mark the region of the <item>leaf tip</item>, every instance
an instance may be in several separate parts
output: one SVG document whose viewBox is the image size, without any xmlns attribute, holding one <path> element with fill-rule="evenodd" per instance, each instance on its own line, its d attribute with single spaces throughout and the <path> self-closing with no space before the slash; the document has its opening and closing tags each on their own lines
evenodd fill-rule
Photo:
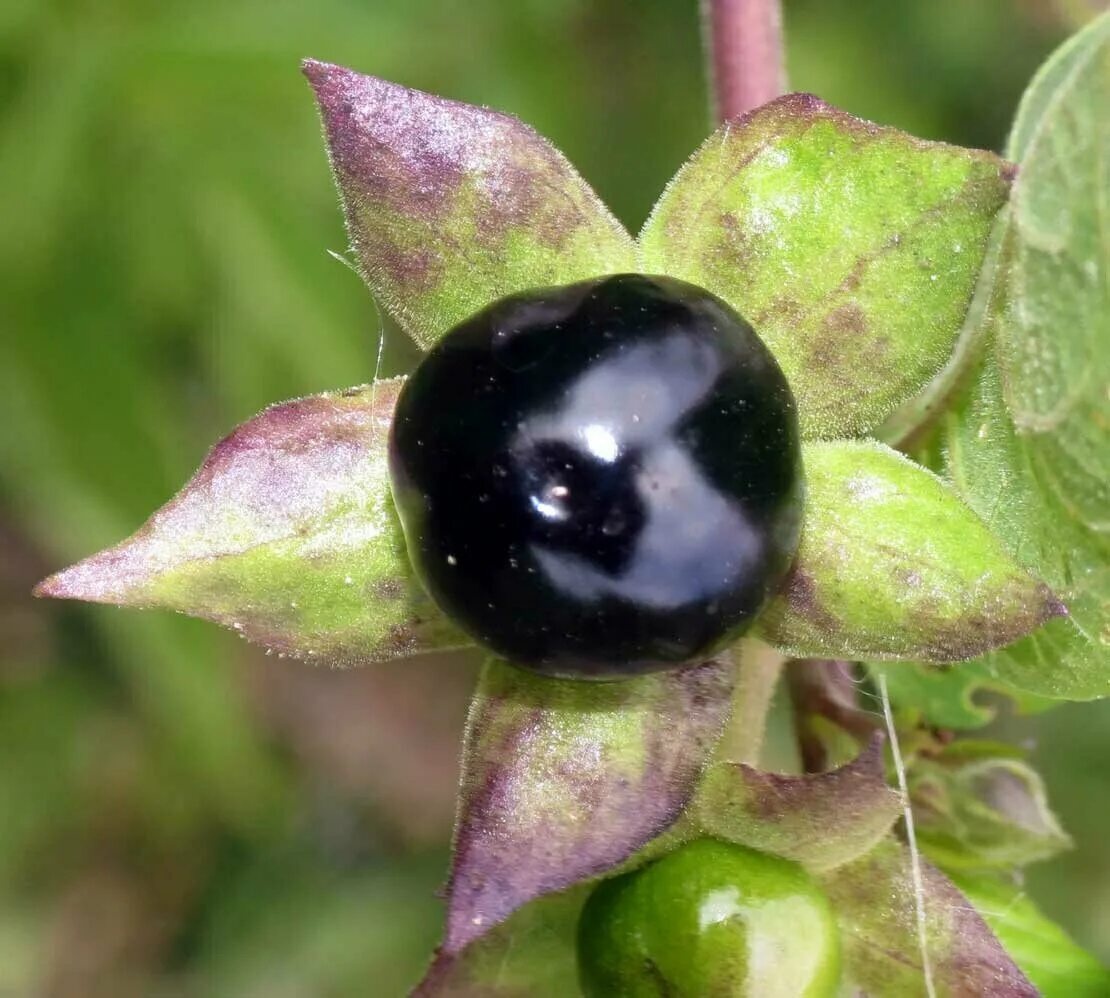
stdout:
<svg viewBox="0 0 1110 998">
<path fill-rule="evenodd" d="M 792 92 L 775 98 L 760 106 L 732 117 L 725 123 L 725 127 L 730 128 L 747 125 L 760 118 L 768 117 L 776 119 L 785 118 L 809 118 L 834 110 L 831 106 L 814 94 L 807 92 Z"/>
<path fill-rule="evenodd" d="M 376 111 L 379 101 L 388 102 L 388 97 L 412 92 L 401 86 L 339 65 L 310 58 L 301 61 L 301 70 L 311 86 L 333 144 L 337 139 L 337 130 L 342 127 L 357 130 L 357 109 L 367 107 Z"/>
<path fill-rule="evenodd" d="M 330 79 L 342 73 L 352 73 L 340 66 L 311 58 L 306 58 L 301 61 L 301 71 L 315 91 L 317 90 Z"/>
<path fill-rule="evenodd" d="M 116 560 L 111 551 L 106 551 L 83 560 L 40 581 L 32 590 L 32 595 L 37 598 L 65 599 L 99 603 L 122 604 L 126 602 L 124 587 L 120 585 L 118 573 L 112 569 Z"/>
<path fill-rule="evenodd" d="M 1042 584 L 1044 598 L 1043 607 L 1043 624 L 1053 619 L 1070 617 L 1070 612 L 1068 606 L 1047 586 Z"/>
<path fill-rule="evenodd" d="M 64 579 L 65 572 L 59 572 L 39 582 L 32 588 L 32 596 L 36 598 L 67 598 L 65 590 Z"/>
<path fill-rule="evenodd" d="M 770 102 L 770 106 L 800 114 L 811 114 L 830 110 L 831 106 L 815 94 L 808 92 L 799 91 L 786 94 Z"/>
</svg>

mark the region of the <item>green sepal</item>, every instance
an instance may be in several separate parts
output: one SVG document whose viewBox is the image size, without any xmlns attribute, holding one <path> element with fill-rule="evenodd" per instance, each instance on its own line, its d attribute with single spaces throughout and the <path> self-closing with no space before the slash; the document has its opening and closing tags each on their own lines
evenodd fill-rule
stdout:
<svg viewBox="0 0 1110 998">
<path fill-rule="evenodd" d="M 947 483 L 900 454 L 876 442 L 816 442 L 803 447 L 807 492 L 804 526 L 797 557 L 782 590 L 760 617 L 758 628 L 766 641 L 795 657 L 857 659 L 920 659 L 941 662 L 964 660 L 1020 638 L 1064 610 L 1051 591 L 1021 568 Z"/>
<path fill-rule="evenodd" d="M 727 717 L 734 672 L 731 660 L 724 658 L 622 682 L 594 683 L 540 677 L 493 659 L 485 666 L 468 718 L 445 936 L 440 955 L 454 956 L 532 899 L 608 873 L 674 828 L 683 815 Z"/>
<path fill-rule="evenodd" d="M 919 843 L 931 860 L 945 870 L 1007 870 L 1052 857 L 1073 845 L 1049 806 L 1046 789 L 1040 775 L 1012 749 L 1000 749 L 991 743 L 956 741 L 935 756 L 918 756 L 909 766 L 907 776 Z"/>
<path fill-rule="evenodd" d="M 887 784 L 883 770 L 882 736 L 876 736 L 855 760 L 832 771 L 796 776 L 763 772 L 741 763 L 715 762 L 707 771 L 698 794 L 694 819 L 706 833 L 753 849 L 793 860 L 815 871 L 827 871 L 862 856 L 887 835 L 904 810 L 900 795 Z"/>
<path fill-rule="evenodd" d="M 926 962 L 936 998 L 1037 998 L 1037 992 L 978 913 L 949 879 L 925 860 L 920 860 L 920 894 L 916 888 L 910 851 L 898 840 L 888 838 L 862 857 L 820 878 L 834 905 L 841 931 L 845 977 L 846 993 L 905 998 L 926 998 L 930 995 L 925 976 Z M 924 916 L 924 948 L 927 956 L 923 958 L 918 917 L 919 904 Z"/>
<path fill-rule="evenodd" d="M 657 204 L 640 237 L 644 270 L 669 274 L 698 284 L 721 296 L 749 320 L 776 355 L 798 399 L 803 433 L 808 439 L 863 435 L 926 385 L 947 361 L 964 320 L 983 260 L 993 220 L 1007 198 L 1013 167 L 990 153 L 917 140 L 897 130 L 861 121 L 807 94 L 791 94 L 720 127 L 677 174 Z"/>
<path fill-rule="evenodd" d="M 981 915 L 1013 959 L 1039 991 L 1042 998 L 1106 998 L 1110 993 L 1110 970 L 1074 942 L 1063 929 L 1050 920 L 1039 910 L 1021 887 L 1000 877 L 981 875 L 958 874 L 953 876 L 954 882 Z"/>
<path fill-rule="evenodd" d="M 608 273 L 636 271 L 635 242 L 560 152 L 531 128 L 510 115 L 441 98 L 310 59 L 303 66 L 316 95 L 352 245 L 361 272 L 376 299 L 418 343 L 427 347 L 460 321 L 505 295 L 533 288 L 567 284 Z"/>
<path fill-rule="evenodd" d="M 527 904 L 458 953 L 439 950 L 426 975 L 413 992 L 413 998 L 563 998 L 576 993 L 577 967 L 576 938 L 579 916 L 592 885 L 580 884 L 571 889 L 542 897 Z"/>
<path fill-rule="evenodd" d="M 336 393 L 318 395 L 275 405 L 245 423 L 214 447 L 193 479 L 131 538 L 43 581 L 36 595 L 140 607 L 163 607 L 216 622 L 277 653 L 333 665 L 351 665 L 469 644 L 469 640 L 448 623 L 414 580 L 389 490 L 386 449 L 389 427 L 401 380 L 395 379 Z"/>
</svg>

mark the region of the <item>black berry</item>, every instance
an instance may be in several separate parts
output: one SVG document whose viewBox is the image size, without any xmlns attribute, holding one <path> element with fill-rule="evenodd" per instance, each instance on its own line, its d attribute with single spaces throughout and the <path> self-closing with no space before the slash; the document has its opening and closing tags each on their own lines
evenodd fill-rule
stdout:
<svg viewBox="0 0 1110 998">
<path fill-rule="evenodd" d="M 743 632 L 781 580 L 797 546 L 803 490 L 795 404 L 781 370 L 748 324 L 722 301 L 698 287 L 671 278 L 621 275 L 503 298 L 455 328 L 424 358 L 401 392 L 389 444 L 393 492 L 416 574 L 442 610 L 480 642 L 514 663 L 553 675 L 596 678 L 627 676 L 700 658 Z"/>
</svg>

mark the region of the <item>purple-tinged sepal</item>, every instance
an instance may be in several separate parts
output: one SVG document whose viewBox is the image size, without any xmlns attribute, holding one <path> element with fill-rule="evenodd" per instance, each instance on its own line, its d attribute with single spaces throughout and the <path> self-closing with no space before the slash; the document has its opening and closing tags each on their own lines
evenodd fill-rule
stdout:
<svg viewBox="0 0 1110 998">
<path fill-rule="evenodd" d="M 385 446 L 400 382 L 397 378 L 338 393 L 313 396 L 275 405 L 242 425 L 212 449 L 201 468 L 185 488 L 129 539 L 41 582 L 36 595 L 130 606 L 167 608 L 223 624 L 272 651 L 334 665 L 349 665 L 469 644 L 444 618 L 414 581 L 389 491 Z"/>
<path fill-rule="evenodd" d="M 379 303 L 423 346 L 428 346 L 463 319 L 505 295 L 529 289 L 567 284 L 604 274 L 637 270 L 634 241 L 560 152 L 531 128 L 512 116 L 427 94 L 330 64 L 307 59 L 303 68 L 317 96 L 333 167 L 359 269 Z"/>
<path fill-rule="evenodd" d="M 924 859 L 919 860 L 920 879 L 915 878 L 912 855 L 906 846 L 891 836 L 858 859 L 820 877 L 834 906 L 841 932 L 846 993 L 905 998 L 1037 998 L 1038 993 L 970 902 L 949 879 Z"/>
<path fill-rule="evenodd" d="M 857 758 L 843 766 L 826 772 L 801 775 L 783 775 L 762 771 L 742 763 L 717 762 L 708 770 L 699 792 L 695 820 L 706 833 L 750 848 L 791 859 L 814 871 L 827 871 L 862 856 L 887 835 L 904 810 L 900 795 L 886 783 L 881 736 L 877 734 Z"/>
<path fill-rule="evenodd" d="M 674 827 L 683 814 L 727 718 L 733 675 L 732 662 L 722 659 L 626 681 L 602 684 L 538 677 L 495 660 L 487 664 L 471 707 L 464 752 L 462 784 L 448 897 L 447 930 L 440 958 L 451 958 L 531 900 L 607 874 Z"/>
<path fill-rule="evenodd" d="M 969 739 L 955 741 L 941 750 L 919 755 L 909 764 L 907 776 L 919 842 L 928 856 L 945 870 L 1012 872 L 1015 868 L 1046 859 L 1070 848 L 1072 843 L 1050 807 L 1044 782 L 1017 749 L 996 743 Z"/>
<path fill-rule="evenodd" d="M 963 661 L 1017 640 L 1067 610 L 1048 587 L 1024 570 L 949 484 L 897 452 L 873 441 L 812 442 L 802 448 L 807 487 L 805 518 L 797 556 L 783 587 L 756 623 L 764 640 L 793 657 L 879 660 L 914 659 L 935 662 Z"/>
</svg>

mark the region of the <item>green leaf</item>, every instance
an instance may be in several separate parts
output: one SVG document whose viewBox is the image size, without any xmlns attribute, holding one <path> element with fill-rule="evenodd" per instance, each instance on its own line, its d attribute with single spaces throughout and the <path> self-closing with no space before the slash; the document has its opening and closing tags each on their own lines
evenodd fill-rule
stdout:
<svg viewBox="0 0 1110 998">
<path fill-rule="evenodd" d="M 759 619 L 760 630 L 768 642 L 794 656 L 863 659 L 921 658 L 930 661 L 958 661 L 1017 639 L 1063 610 L 1051 592 L 1021 569 L 946 483 L 898 453 L 875 442 L 810 443 L 802 449 L 807 485 L 805 521 L 797 558 L 782 590 Z"/>
<path fill-rule="evenodd" d="M 468 723 L 443 952 L 453 956 L 532 899 L 608 872 L 672 827 L 684 811 L 728 714 L 733 670 L 730 661 L 723 659 L 684 669 L 606 684 L 543 678 L 494 660 L 487 664 L 473 702 Z"/>
<path fill-rule="evenodd" d="M 990 876 L 959 875 L 952 878 L 997 936 L 1009 954 L 1041 993 L 1042 998 L 1103 998 L 1110 993 L 1110 970 L 1076 944 L 1062 929 L 1043 915 L 1019 886 Z"/>
<path fill-rule="evenodd" d="M 864 854 L 886 835 L 903 812 L 901 796 L 885 783 L 881 736 L 876 737 L 855 760 L 837 769 L 823 773 L 793 776 L 762 772 L 742 763 L 716 763 L 707 771 L 698 798 L 695 819 L 708 834 L 763 852 L 773 853 L 798 862 L 817 872 L 832 869 Z"/>
<path fill-rule="evenodd" d="M 1046 119 L 1060 109 L 1052 107 L 1074 86 L 1076 75 L 1087 71 L 1093 59 L 1097 59 L 1110 38 L 1110 17 L 1105 14 L 1092 20 L 1083 30 L 1079 30 L 1064 42 L 1037 71 L 1022 97 L 1007 143 L 1007 152 L 1016 160 L 1022 159 L 1038 139 L 1038 135 Z"/>
<path fill-rule="evenodd" d="M 460 321 L 504 295 L 532 288 L 565 284 L 608 273 L 636 270 L 634 241 L 557 149 L 526 125 L 511 116 L 426 94 L 329 64 L 308 60 L 303 68 L 316 93 L 352 243 L 362 274 L 377 299 L 420 344 L 428 346 Z"/>
<path fill-rule="evenodd" d="M 1054 586 L 1070 612 L 1019 643 L 985 657 L 983 665 L 990 674 L 1007 684 L 1045 696 L 1076 700 L 1110 695 L 1110 621 L 1106 615 L 1110 600 L 1110 546 L 1093 507 L 1085 513 L 1078 504 L 1084 495 L 1106 490 L 1096 475 L 1110 465 L 1110 454 L 1101 457 L 1089 449 L 1100 446 L 1094 434 L 1083 444 L 1082 439 L 1097 432 L 1098 421 L 1110 416 L 1088 411 L 1091 427 L 1069 424 L 1047 434 L 1017 430 L 1007 408 L 998 367 L 988 359 L 962 408 L 949 415 L 946 428 L 948 472 L 959 490 L 1018 559 Z M 1100 463 L 1085 470 L 1075 458 L 1088 446 L 1087 459 Z"/>
<path fill-rule="evenodd" d="M 1003 697 L 1018 714 L 1027 715 L 1038 713 L 1056 705 L 1056 701 L 1014 688 L 996 677 L 981 657 L 953 666 L 911 662 L 885 663 L 869 663 L 868 668 L 872 673 L 885 675 L 891 701 L 898 708 L 912 711 L 926 723 L 935 727 L 957 730 L 972 730 L 990 723 L 997 715 L 997 702 Z"/>
<path fill-rule="evenodd" d="M 1012 168 L 992 154 L 917 140 L 899 131 L 863 122 L 808 95 L 793 93 L 722 126 L 675 176 L 640 235 L 645 269 L 683 278 L 717 293 L 747 318 L 773 350 L 798 397 L 803 433 L 807 438 L 861 435 L 879 424 L 899 405 L 918 393 L 946 362 L 963 322 L 985 253 L 992 222 L 1007 198 Z"/>
<path fill-rule="evenodd" d="M 926 855 L 945 870 L 1011 868 L 1051 857 L 1071 847 L 1071 840 L 1060 826 L 1049 805 L 1043 781 L 1031 767 L 1019 758 L 967 755 L 966 743 L 958 742 L 935 758 L 919 757 L 909 766 L 908 779 L 919 843 Z"/>
<path fill-rule="evenodd" d="M 1110 121 L 1104 111 L 1110 102 L 1110 15 L 1103 15 L 1062 48 L 1037 77 L 1023 101 L 1009 145 L 1022 164 L 1008 217 L 1004 270 L 987 324 L 994 346 L 962 407 L 947 419 L 948 472 L 966 498 L 1020 561 L 1050 584 L 1068 606 L 1070 615 L 984 661 L 994 675 L 1020 688 L 1057 698 L 1087 699 L 1110 694 L 1110 520 L 1110 433 L 1110 352 L 1105 348 L 1110 325 Z"/>
<path fill-rule="evenodd" d="M 888 838 L 866 855 L 820 878 L 833 902 L 841 928 L 846 982 L 866 995 L 917 998 L 928 994 L 918 929 L 918 904 L 909 852 L 900 842 Z M 924 911 L 926 951 L 937 998 L 1036 998 L 1037 993 L 985 923 L 951 881 L 928 863 L 922 860 L 920 902 Z"/>
<path fill-rule="evenodd" d="M 280 653 L 343 666 L 470 643 L 443 618 L 413 578 L 389 492 L 386 456 L 388 430 L 401 380 L 396 378 L 343 392 L 313 396 L 273 406 L 246 423 L 214 447 L 193 479 L 131 538 L 39 583 L 37 595 L 131 606 L 168 608 L 230 626 L 247 639 Z"/>
<path fill-rule="evenodd" d="M 565 998 L 578 993 L 576 936 L 579 916 L 590 888 L 582 885 L 567 891 L 543 897 L 526 905 L 459 953 L 438 952 L 425 978 L 413 993 L 414 998 Z"/>
</svg>

